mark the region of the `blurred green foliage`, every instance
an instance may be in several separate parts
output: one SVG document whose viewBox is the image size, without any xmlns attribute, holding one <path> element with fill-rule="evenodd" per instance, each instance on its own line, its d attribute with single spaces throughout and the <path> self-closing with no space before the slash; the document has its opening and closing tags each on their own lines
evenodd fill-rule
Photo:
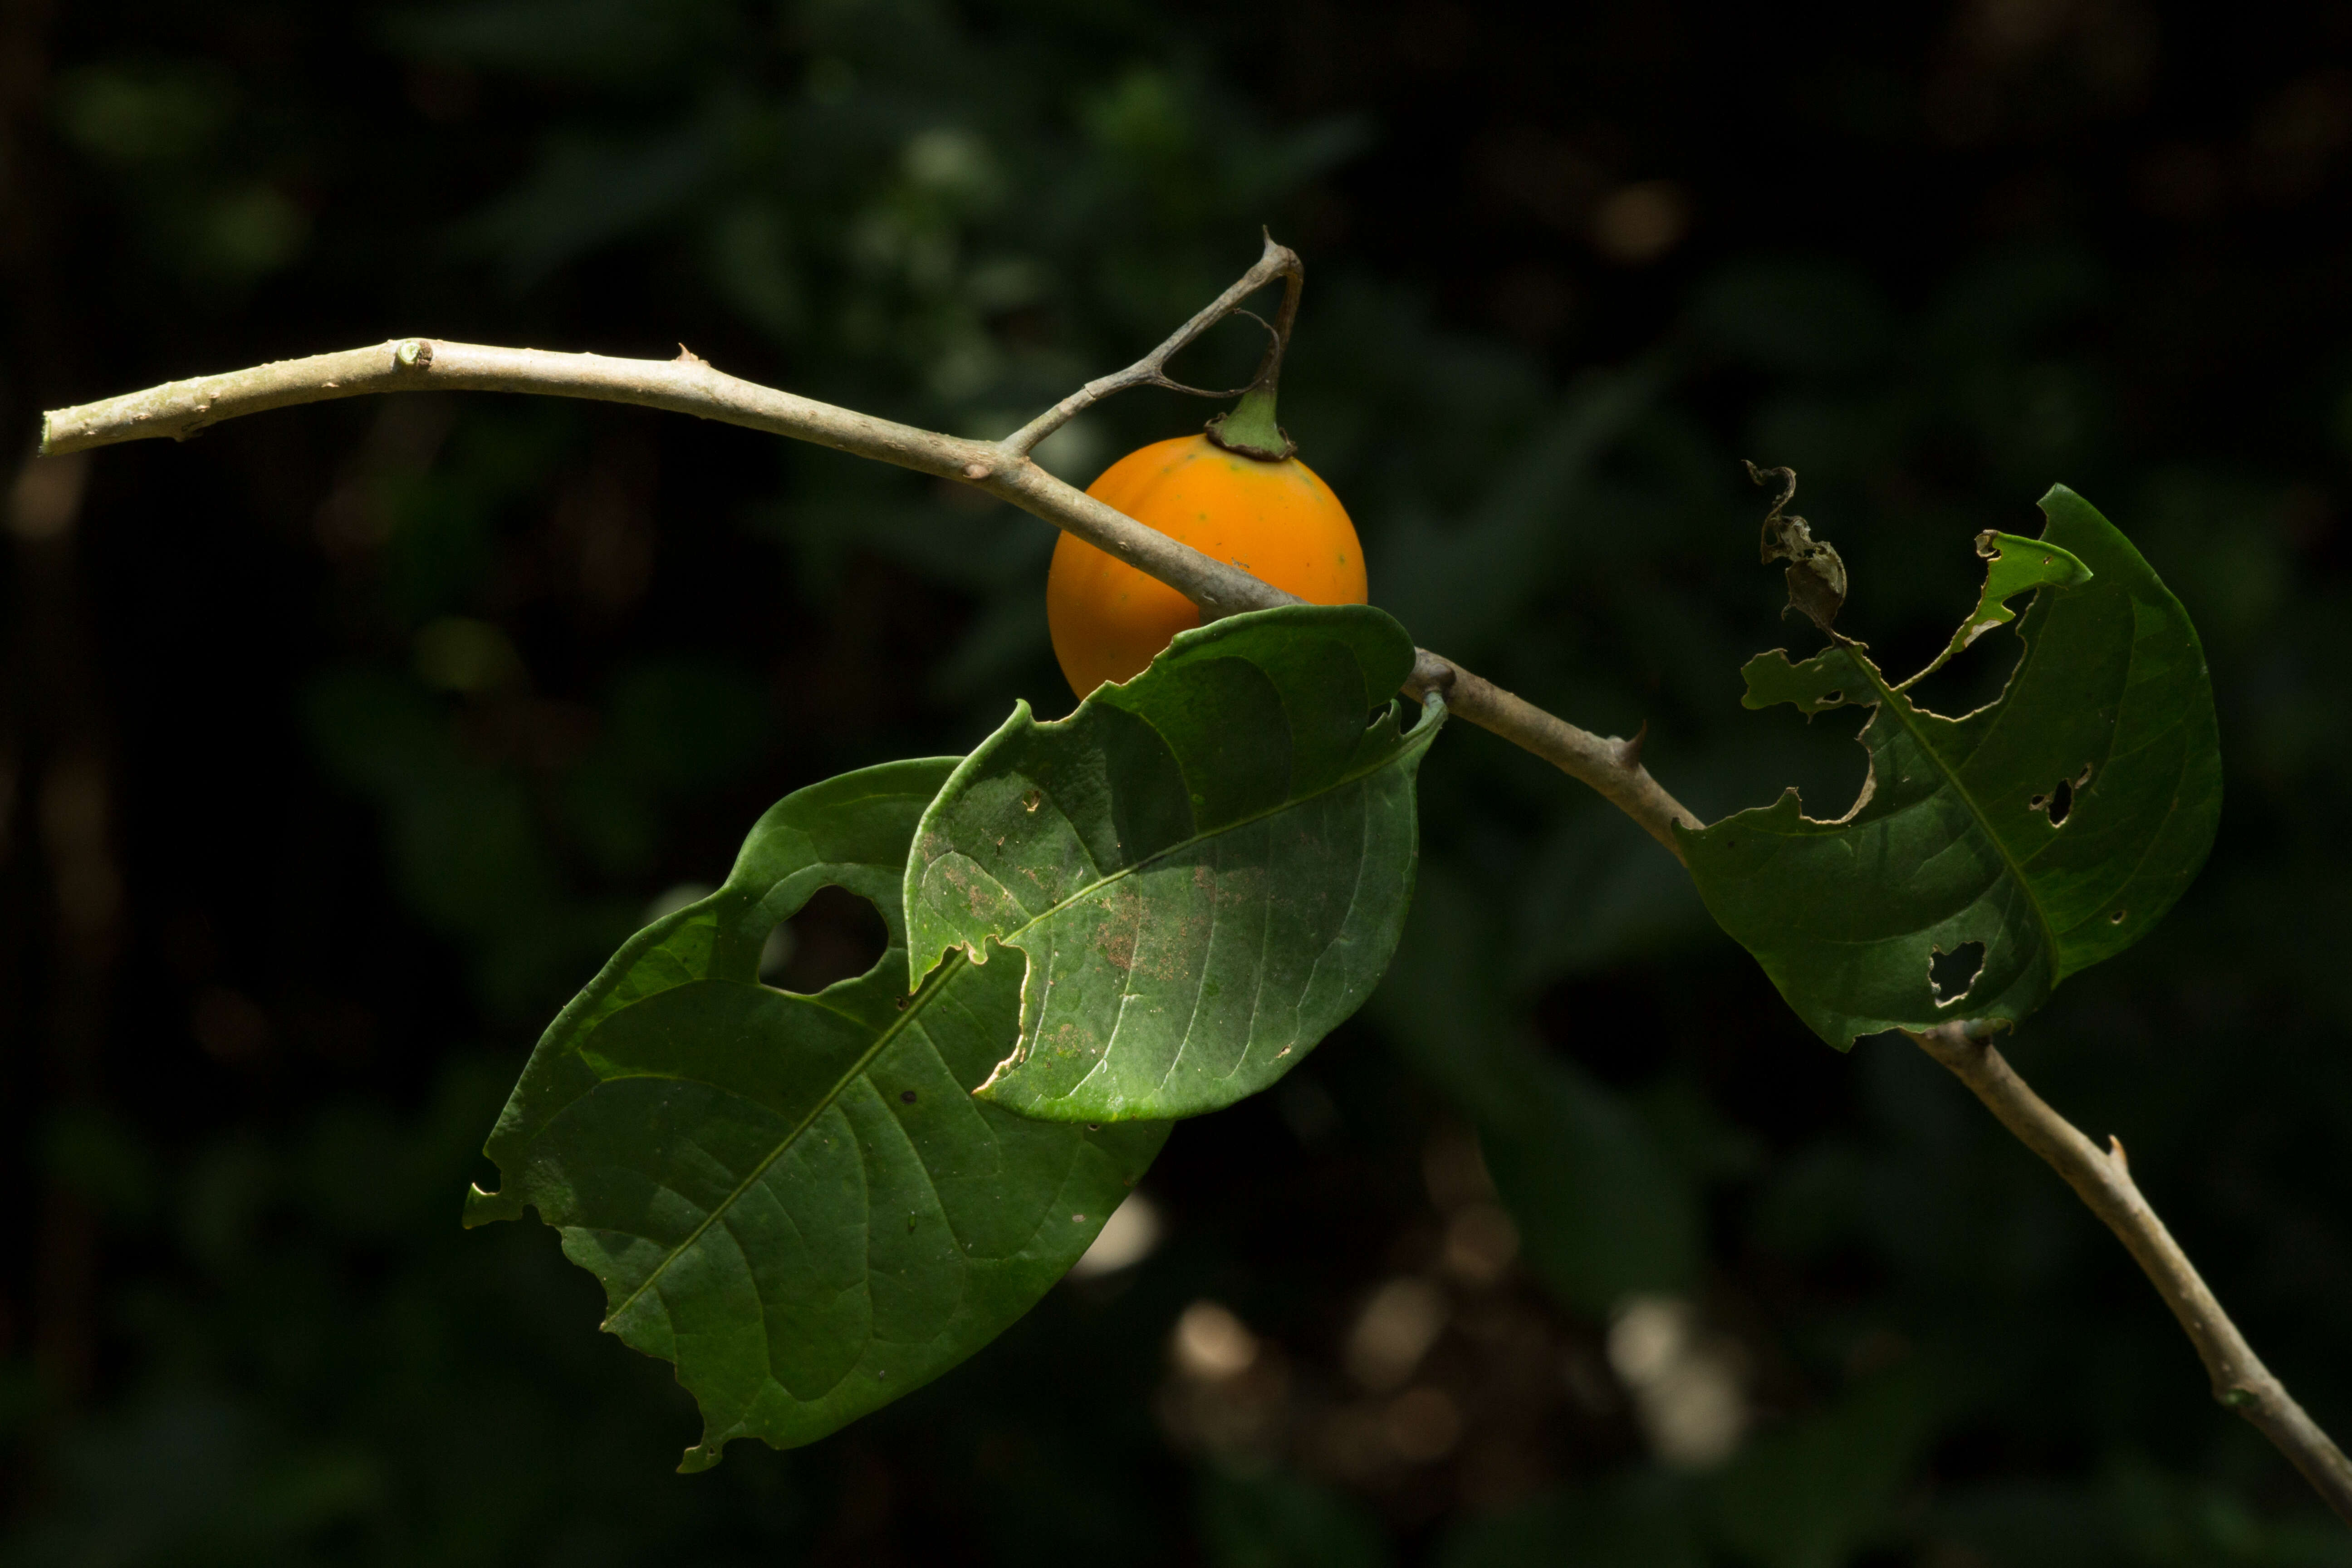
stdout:
<svg viewBox="0 0 2352 1568">
<path fill-rule="evenodd" d="M 1022 696 L 1056 710 L 1042 610 L 1045 531 L 902 474 L 625 409 L 400 399 L 278 415 L 98 458 L 74 550 L 95 688 L 59 679 L 43 612 L 14 615 L 5 754 L 26 768 L 6 833 L 5 1142 L 34 1215 L 0 1285 L 9 1563 L 1192 1560 L 1228 1563 L 2325 1564 L 2352 1552 L 2260 1437 L 2210 1403 L 2191 1355 L 2118 1248 L 1929 1061 L 1886 1039 L 1839 1059 L 1805 1034 L 1646 837 L 1528 757 L 1462 731 L 1430 757 L 1416 925 L 1382 994 L 1275 1095 L 1179 1130 L 1150 1184 L 1166 1237 L 1140 1264 L 1065 1288 L 971 1364 L 824 1445 L 673 1477 L 692 1414 L 665 1369 L 594 1333 L 596 1292 L 534 1228 L 457 1229 L 481 1135 L 539 1026 L 655 902 L 717 882 L 746 826 L 790 787 L 873 760 L 968 749 Z M 1740 710 L 1738 666 L 1789 635 L 1738 458 L 1790 464 L 1855 579 L 1854 625 L 1893 667 L 1924 663 L 1974 599 L 1976 531 L 2022 530 L 2053 479 L 2094 496 L 2185 599 L 2208 647 L 2228 759 L 2228 807 L 2213 864 L 2147 944 L 2063 990 L 2014 1051 L 2026 1076 L 2094 1134 L 2123 1133 L 2143 1183 L 2267 1358 L 2325 1425 L 2351 1429 L 2352 1199 L 2342 964 L 2352 668 L 2344 539 L 2352 260 L 2341 223 L 2345 35 L 2317 9 L 2242 20 L 2189 5 L 1967 6 L 1853 24 L 1619 5 L 1538 23 L 1438 6 L 1198 8 L 1035 0 L 488 0 L 58 11 L 45 37 L 8 36 L 6 417 L 194 372 L 409 332 L 709 359 L 741 374 L 934 426 L 992 434 L 1154 342 L 1248 264 L 1265 222 L 1313 268 L 1283 419 L 1358 518 L 1379 601 L 1426 642 L 1595 729 L 1648 732 L 1651 766 L 1710 820 L 1796 785 L 1839 801 L 1863 776 L 1848 726 Z M 111 739 L 124 915 L 98 1069 L 69 1071 L 42 797 L 78 700 Z M 1043 456 L 1074 479 L 1210 411 L 1150 394 L 1090 414 Z M 1999 686 L 1998 632 L 1924 689 L 1948 711 Z M 1624 190 L 1676 181 L 1687 230 L 1624 228 Z M 1188 377 L 1227 385 L 1259 348 L 1244 323 L 1201 346 Z M 9 556 L 10 605 L 67 610 L 29 544 Z M 801 950 L 855 953 L 851 925 L 814 922 Z"/>
</svg>

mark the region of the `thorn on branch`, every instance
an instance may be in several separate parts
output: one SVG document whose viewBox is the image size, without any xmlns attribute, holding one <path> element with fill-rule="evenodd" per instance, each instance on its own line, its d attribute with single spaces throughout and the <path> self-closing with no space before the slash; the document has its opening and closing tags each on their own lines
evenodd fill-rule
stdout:
<svg viewBox="0 0 2352 1568">
<path fill-rule="evenodd" d="M 1631 773 L 1639 769 L 1647 732 L 1647 723 L 1645 719 L 1633 737 L 1617 742 L 1615 749 L 1615 763 L 1621 771 Z"/>
<path fill-rule="evenodd" d="M 692 352 L 681 342 L 678 345 L 678 353 L 674 363 L 678 363 L 707 366 L 709 363 Z"/>
<path fill-rule="evenodd" d="M 2125 1148 L 2117 1135 L 2110 1134 L 2109 1158 L 2118 1170 L 2128 1172 L 2128 1160 Z"/>
</svg>

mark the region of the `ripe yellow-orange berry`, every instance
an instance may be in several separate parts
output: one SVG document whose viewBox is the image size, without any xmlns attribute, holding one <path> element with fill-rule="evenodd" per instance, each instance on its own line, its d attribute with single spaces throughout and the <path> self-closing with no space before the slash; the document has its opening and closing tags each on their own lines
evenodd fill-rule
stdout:
<svg viewBox="0 0 2352 1568">
<path fill-rule="evenodd" d="M 1161 441 L 1132 452 L 1103 473 L 1087 491 L 1128 516 L 1313 604 L 1366 603 L 1367 576 L 1357 535 L 1343 507 L 1326 483 L 1296 458 L 1271 462 L 1228 451 L 1202 435 Z M 1066 532 L 1054 553 L 1047 586 L 1048 623 L 1055 656 L 1074 691 L 1082 698 L 1104 681 L 1123 681 L 1140 672 L 1179 631 L 1200 625 L 1198 609 L 1179 592 Z"/>
</svg>

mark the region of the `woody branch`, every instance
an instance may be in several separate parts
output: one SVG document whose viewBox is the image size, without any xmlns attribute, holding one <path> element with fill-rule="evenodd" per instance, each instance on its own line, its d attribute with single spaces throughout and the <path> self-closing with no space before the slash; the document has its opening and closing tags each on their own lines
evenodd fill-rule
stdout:
<svg viewBox="0 0 2352 1568">
<path fill-rule="evenodd" d="M 136 439 L 188 437 L 226 419 L 304 404 L 380 394 L 423 391 L 482 391 L 534 394 L 637 405 L 762 430 L 972 486 L 1054 524 L 1184 593 L 1208 619 L 1296 602 L 1292 595 L 1139 523 L 1053 476 L 1029 456 L 1036 442 L 1100 398 L 1137 386 L 1182 386 L 1165 376 L 1166 362 L 1269 282 L 1286 281 L 1285 320 L 1294 310 L 1302 268 L 1296 254 L 1268 239 L 1260 262 L 1164 342 L 1127 370 L 1096 380 L 1001 442 L 951 437 L 818 402 L 723 374 L 685 350 L 673 361 L 641 360 L 411 338 L 176 382 L 44 416 L 41 452 L 60 455 Z M 1454 714 L 1538 755 L 1604 795 L 1679 858 L 1673 826 L 1700 825 L 1641 764 L 1639 742 L 1601 737 L 1530 704 L 1443 656 L 1421 649 L 1406 690 L 1417 699 L 1434 689 Z"/>
</svg>

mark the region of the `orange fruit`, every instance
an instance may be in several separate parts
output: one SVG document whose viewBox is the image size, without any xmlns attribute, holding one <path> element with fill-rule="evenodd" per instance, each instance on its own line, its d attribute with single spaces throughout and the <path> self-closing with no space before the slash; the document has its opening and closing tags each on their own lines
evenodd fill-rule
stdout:
<svg viewBox="0 0 2352 1568">
<path fill-rule="evenodd" d="M 1128 516 L 1313 604 L 1366 603 L 1367 579 L 1360 544 L 1346 510 L 1327 484 L 1296 458 L 1272 462 L 1235 454 L 1199 435 L 1158 442 L 1129 454 L 1099 476 L 1086 492 Z M 1066 532 L 1055 546 L 1047 584 L 1048 623 L 1055 656 L 1073 690 L 1083 699 L 1104 681 L 1124 681 L 1139 673 L 1179 631 L 1200 625 L 1199 609 L 1178 591 Z"/>
</svg>

